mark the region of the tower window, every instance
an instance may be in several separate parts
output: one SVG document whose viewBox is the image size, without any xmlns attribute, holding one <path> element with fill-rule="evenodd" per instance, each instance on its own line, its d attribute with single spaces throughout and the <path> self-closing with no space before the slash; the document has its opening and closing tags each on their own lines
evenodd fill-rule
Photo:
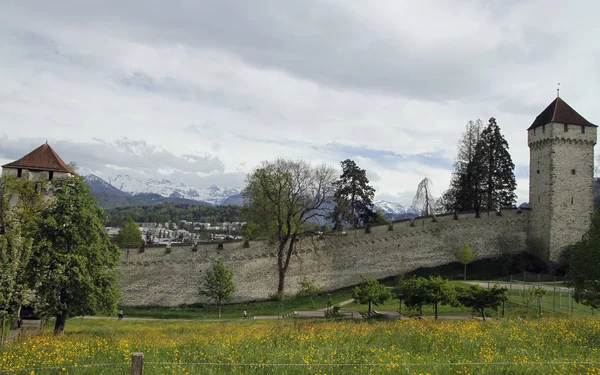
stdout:
<svg viewBox="0 0 600 375">
<path fill-rule="evenodd" d="M 575 169 L 571 169 L 571 174 L 574 175 L 576 174 L 576 170 Z"/>
<path fill-rule="evenodd" d="M 537 174 L 541 173 L 540 172 L 539 168 L 538 170 L 537 168 Z"/>
<path fill-rule="evenodd" d="M 575 198 L 571 197 L 571 205 L 573 205 L 574 201 L 574 199 Z"/>
<path fill-rule="evenodd" d="M 53 171 L 49 171 L 49 179 L 50 181 L 53 180 L 53 173 L 54 173 Z"/>
<path fill-rule="evenodd" d="M 568 124 L 564 124 L 564 132 L 568 132 Z"/>
<path fill-rule="evenodd" d="M 22 170 L 23 169 L 19 168 L 17 170 L 17 177 L 22 177 Z"/>
<path fill-rule="evenodd" d="M 585 134 L 585 126 L 583 125 L 581 125 L 581 133 L 584 134 Z"/>
</svg>

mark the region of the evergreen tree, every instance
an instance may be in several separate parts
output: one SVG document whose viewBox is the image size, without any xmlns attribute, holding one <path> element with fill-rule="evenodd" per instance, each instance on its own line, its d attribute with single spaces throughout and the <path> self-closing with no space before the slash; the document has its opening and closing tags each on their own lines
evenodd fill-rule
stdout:
<svg viewBox="0 0 600 375">
<path fill-rule="evenodd" d="M 31 275 L 31 284 L 39 301 L 38 312 L 43 316 L 55 316 L 54 334 L 63 333 L 67 317 L 88 315 L 100 312 L 109 314 L 114 313 L 119 296 L 116 273 L 120 252 L 117 246 L 111 243 L 106 233 L 102 222 L 103 214 L 89 188 L 80 176 L 56 179 L 51 182 L 53 194 L 53 198 L 49 208 L 43 211 L 38 236 L 30 263 Z"/>
<path fill-rule="evenodd" d="M 483 128 L 483 122 L 479 119 L 474 122 L 469 121 L 459 143 L 457 155 L 454 166 L 450 187 L 442 196 L 442 200 L 446 212 L 463 211 L 471 211 L 476 209 L 476 202 L 478 202 L 479 181 L 475 167 L 476 161 L 475 156 L 477 145 L 480 141 Z"/>
<path fill-rule="evenodd" d="M 516 200 L 516 181 L 514 173 L 514 164 L 508 151 L 509 146 L 496 122 L 495 118 L 490 118 L 488 126 L 482 132 L 480 141 L 478 142 L 475 154 L 475 165 L 474 169 L 475 175 L 480 184 L 480 187 L 475 209 L 481 208 L 486 209 L 496 209 L 515 206 Z"/>
<path fill-rule="evenodd" d="M 342 220 L 348 222 L 355 228 L 358 226 L 370 223 L 373 217 L 373 201 L 375 190 L 370 184 L 364 169 L 360 169 L 353 160 L 347 159 L 341 162 L 342 172 L 338 181 L 334 183 L 335 188 L 334 199 L 336 205 L 331 216 L 338 228 Z"/>
</svg>

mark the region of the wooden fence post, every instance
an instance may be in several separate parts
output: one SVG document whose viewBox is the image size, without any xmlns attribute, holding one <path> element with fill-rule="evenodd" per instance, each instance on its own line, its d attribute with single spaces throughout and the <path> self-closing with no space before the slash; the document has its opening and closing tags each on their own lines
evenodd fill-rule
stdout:
<svg viewBox="0 0 600 375">
<path fill-rule="evenodd" d="M 132 358 L 131 375 L 142 375 L 143 373 L 143 366 L 144 354 L 140 352 L 138 352 L 132 354 Z"/>
</svg>

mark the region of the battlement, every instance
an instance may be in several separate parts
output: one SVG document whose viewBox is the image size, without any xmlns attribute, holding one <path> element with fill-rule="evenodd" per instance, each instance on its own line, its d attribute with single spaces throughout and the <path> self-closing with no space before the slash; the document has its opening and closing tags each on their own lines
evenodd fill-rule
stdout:
<svg viewBox="0 0 600 375">
<path fill-rule="evenodd" d="M 302 237 L 298 240 L 294 257 L 286 278 L 286 292 L 297 293 L 299 282 L 305 277 L 311 278 L 328 290 L 359 284 L 361 276 L 383 278 L 422 267 L 436 266 L 456 261 L 456 254 L 468 241 L 480 257 L 491 257 L 524 250 L 530 210 L 507 209 L 501 211 L 500 216 L 494 211 L 480 213 L 479 219 L 474 212 L 436 216 L 394 221 L 392 230 L 386 225 L 373 226 L 369 234 L 362 228 L 345 232 L 331 232 Z M 277 290 L 276 246 L 265 240 L 250 241 L 250 248 L 243 248 L 243 242 L 224 243 L 221 250 L 216 243 L 198 244 L 195 252 L 192 246 L 173 246 L 169 253 L 165 247 L 147 247 L 142 253 L 135 249 L 123 249 L 120 270 L 124 305 L 176 305 L 193 303 L 201 300 L 197 293 L 199 282 L 215 261 L 223 261 L 232 269 L 238 289 L 234 298 L 239 301 L 266 298 Z"/>
</svg>

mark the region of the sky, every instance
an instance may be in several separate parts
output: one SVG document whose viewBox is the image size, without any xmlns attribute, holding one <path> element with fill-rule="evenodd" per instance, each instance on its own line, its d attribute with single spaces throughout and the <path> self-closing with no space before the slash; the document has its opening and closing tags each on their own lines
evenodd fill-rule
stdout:
<svg viewBox="0 0 600 375">
<path fill-rule="evenodd" d="M 315 164 L 326 163 L 338 169 L 340 161 L 350 158 L 365 169 L 379 199 L 410 204 L 419 181 L 428 176 L 437 197 L 447 190 L 460 137 L 468 120 L 495 118 L 510 146 L 518 184 L 518 203 L 527 201 L 529 155 L 526 129 L 555 97 L 558 81 L 562 98 L 592 123 L 600 124 L 600 24 L 597 20 L 599 1 L 510 0 L 380 1 L 336 0 L 166 0 L 3 1 L 0 22 L 0 164 L 15 160 L 47 141 L 66 162 L 75 161 L 81 174 L 93 173 L 106 179 L 122 173 L 139 178 L 163 178 L 204 188 L 211 185 L 243 187 L 246 175 L 263 160 L 303 159 Z"/>
</svg>

